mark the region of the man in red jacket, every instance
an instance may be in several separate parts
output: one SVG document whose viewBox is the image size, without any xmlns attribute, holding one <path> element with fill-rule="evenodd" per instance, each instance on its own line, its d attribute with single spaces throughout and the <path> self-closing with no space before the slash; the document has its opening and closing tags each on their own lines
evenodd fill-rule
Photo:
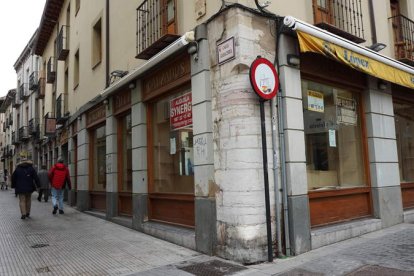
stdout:
<svg viewBox="0 0 414 276">
<path fill-rule="evenodd" d="M 59 208 L 59 214 L 64 214 L 63 207 L 63 193 L 66 183 L 71 190 L 71 184 L 69 172 L 68 168 L 64 164 L 62 158 L 59 158 L 57 163 L 50 169 L 48 175 L 50 180 L 51 186 L 53 210 L 52 214 L 56 214 Z"/>
</svg>

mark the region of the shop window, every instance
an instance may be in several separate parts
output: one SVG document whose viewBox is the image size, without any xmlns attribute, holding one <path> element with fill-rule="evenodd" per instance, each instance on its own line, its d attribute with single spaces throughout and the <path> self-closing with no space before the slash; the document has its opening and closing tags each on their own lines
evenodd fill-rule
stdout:
<svg viewBox="0 0 414 276">
<path fill-rule="evenodd" d="M 399 163 L 400 179 L 402 183 L 414 182 L 414 115 L 414 104 L 407 102 L 394 102 L 394 113 L 396 132 L 397 143 L 398 159 Z"/>
<path fill-rule="evenodd" d="M 120 142 L 119 146 L 122 151 L 120 155 L 122 159 L 121 162 L 122 178 L 121 183 L 120 192 L 132 192 L 132 134 L 131 119 L 131 115 L 129 114 L 119 119 L 120 127 Z"/>
<path fill-rule="evenodd" d="M 92 147 L 93 153 L 93 171 L 92 169 L 93 176 L 92 191 L 106 191 L 106 143 L 105 126 L 101 126 L 93 130 L 92 136 L 93 142 L 92 140 L 93 149 Z"/>
<path fill-rule="evenodd" d="M 302 81 L 302 90 L 304 114 L 306 158 L 308 185 L 308 190 L 320 190 L 335 189 L 366 186 L 361 125 L 361 120 L 359 95 L 353 92 L 310 81 Z"/>
<path fill-rule="evenodd" d="M 194 194 L 193 147 L 192 113 L 191 106 L 191 92 L 186 91 L 182 93 L 172 95 L 157 102 L 152 105 L 152 137 L 153 175 L 152 192 L 157 193 L 165 193 Z"/>
</svg>

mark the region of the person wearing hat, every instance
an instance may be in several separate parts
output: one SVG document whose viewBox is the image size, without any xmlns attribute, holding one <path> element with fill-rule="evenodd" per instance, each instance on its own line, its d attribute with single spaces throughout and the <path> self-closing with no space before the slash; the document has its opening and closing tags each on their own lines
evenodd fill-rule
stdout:
<svg viewBox="0 0 414 276">
<path fill-rule="evenodd" d="M 57 163 L 50 169 L 48 174 L 51 185 L 52 199 L 53 209 L 52 213 L 54 216 L 59 208 L 59 214 L 64 214 L 63 207 L 63 189 L 67 183 L 69 189 L 71 189 L 71 184 L 69 172 L 68 168 L 66 167 L 62 158 L 59 158 Z"/>
<path fill-rule="evenodd" d="M 11 187 L 15 189 L 15 193 L 19 198 L 19 204 L 21 212 L 21 219 L 29 218 L 30 214 L 31 206 L 31 196 L 34 191 L 40 186 L 39 179 L 36 171 L 33 167 L 32 161 L 28 160 L 24 156 L 16 167 L 12 175 L 11 180 Z"/>
</svg>

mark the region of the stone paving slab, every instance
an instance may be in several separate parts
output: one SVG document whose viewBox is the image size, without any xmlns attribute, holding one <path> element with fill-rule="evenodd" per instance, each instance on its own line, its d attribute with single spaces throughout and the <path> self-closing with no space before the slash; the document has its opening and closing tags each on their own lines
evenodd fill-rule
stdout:
<svg viewBox="0 0 414 276">
<path fill-rule="evenodd" d="M 51 202 L 45 203 L 36 201 L 37 193 L 33 194 L 31 217 L 24 220 L 20 220 L 20 213 L 17 199 L 12 191 L 0 191 L 0 275 L 127 275 L 192 259 L 202 254 L 155 238 L 128 228 L 79 212 L 65 205 L 65 215 L 52 215 L 52 207 Z"/>
<path fill-rule="evenodd" d="M 401 275 L 414 275 L 414 224 L 405 223 L 358 237 L 320 248 L 297 256 L 284 259 L 277 259 L 272 263 L 266 263 L 250 266 L 247 272 L 239 275 L 258 275 L 309 276 L 324 275 L 328 276 L 341 275 L 390 275 L 394 276 Z M 255 270 L 254 274 L 251 270 Z"/>
<path fill-rule="evenodd" d="M 18 202 L 12 191 L 0 191 L 0 275 L 110 275 L 189 276 L 220 275 L 255 276 L 278 275 L 289 276 L 356 275 L 399 275 L 403 276 L 414 275 L 414 224 L 405 223 L 317 249 L 298 256 L 284 259 L 276 259 L 271 263 L 265 263 L 243 267 L 238 264 L 218 258 L 204 255 L 194 251 L 150 236 L 139 232 L 78 211 L 65 205 L 65 215 L 52 215 L 51 203 L 38 202 L 36 198 L 37 194 L 33 195 L 31 218 L 21 221 Z"/>
</svg>

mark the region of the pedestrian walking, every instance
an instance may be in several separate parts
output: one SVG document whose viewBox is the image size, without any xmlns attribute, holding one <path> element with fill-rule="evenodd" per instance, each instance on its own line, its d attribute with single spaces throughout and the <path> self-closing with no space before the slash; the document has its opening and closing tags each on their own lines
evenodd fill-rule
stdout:
<svg viewBox="0 0 414 276">
<path fill-rule="evenodd" d="M 21 214 L 21 219 L 24 219 L 30 217 L 31 203 L 31 196 L 34 191 L 39 187 L 39 179 L 37 174 L 33 167 L 32 161 L 26 159 L 22 159 L 21 163 L 18 164 L 12 175 L 11 181 L 11 187 L 15 189 L 15 193 L 19 198 L 19 203 Z"/>
<path fill-rule="evenodd" d="M 42 165 L 40 171 L 39 169 L 38 174 L 40 185 L 39 193 L 37 198 L 39 202 L 41 202 L 42 196 L 43 194 L 44 202 L 48 202 L 50 191 L 50 182 L 46 165 Z"/>
<path fill-rule="evenodd" d="M 6 186 L 5 184 L 4 171 L 0 170 L 0 180 L 1 190 L 4 190 Z"/>
<path fill-rule="evenodd" d="M 52 198 L 53 210 L 52 214 L 56 214 L 59 208 L 59 214 L 64 214 L 63 207 L 63 192 L 66 185 L 71 189 L 71 184 L 69 172 L 68 168 L 65 165 L 62 158 L 59 158 L 57 163 L 49 170 L 49 178 L 51 185 Z"/>
</svg>

